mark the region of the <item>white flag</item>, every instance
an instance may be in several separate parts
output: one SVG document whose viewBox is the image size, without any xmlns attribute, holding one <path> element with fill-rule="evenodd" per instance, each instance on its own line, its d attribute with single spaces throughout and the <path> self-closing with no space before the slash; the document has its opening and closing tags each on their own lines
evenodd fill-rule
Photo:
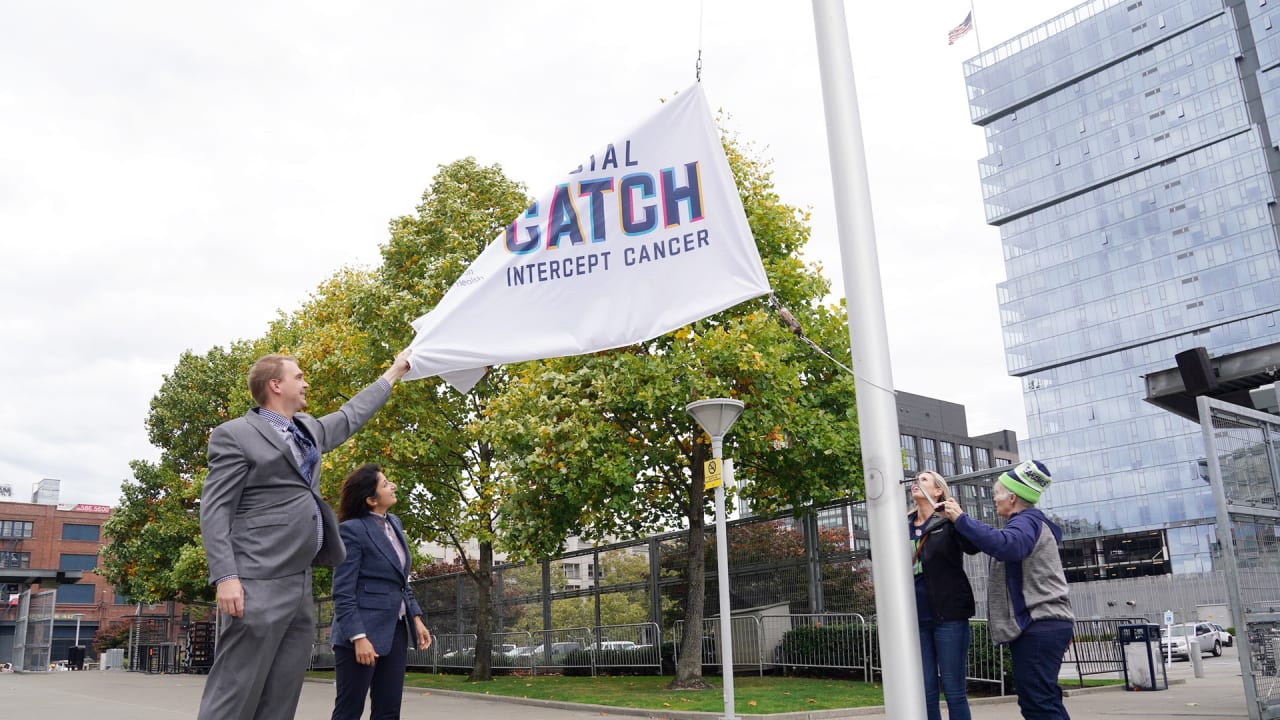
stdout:
<svg viewBox="0 0 1280 720">
<path fill-rule="evenodd" d="M 701 86 L 697 84 L 671 100 L 637 130 L 599 150 L 512 222 L 464 272 L 432 311 L 416 320 L 409 379 L 440 375 L 461 392 L 467 392 L 491 365 L 595 352 L 641 342 L 771 291 Z"/>
</svg>

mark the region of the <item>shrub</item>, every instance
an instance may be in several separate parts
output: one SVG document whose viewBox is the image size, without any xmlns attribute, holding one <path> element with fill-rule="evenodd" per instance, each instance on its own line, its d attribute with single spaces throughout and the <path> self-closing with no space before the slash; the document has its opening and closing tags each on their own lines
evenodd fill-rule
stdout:
<svg viewBox="0 0 1280 720">
<path fill-rule="evenodd" d="M 99 653 L 112 649 L 125 647 L 128 643 L 130 627 L 128 623 L 114 623 L 98 629 L 93 640 L 93 648 Z"/>
<path fill-rule="evenodd" d="M 868 661 L 868 650 L 873 651 L 872 644 L 876 641 L 875 626 L 847 625 L 806 626 L 794 629 L 784 634 L 777 661 L 788 669 L 808 669 L 838 667 L 865 667 Z"/>
</svg>

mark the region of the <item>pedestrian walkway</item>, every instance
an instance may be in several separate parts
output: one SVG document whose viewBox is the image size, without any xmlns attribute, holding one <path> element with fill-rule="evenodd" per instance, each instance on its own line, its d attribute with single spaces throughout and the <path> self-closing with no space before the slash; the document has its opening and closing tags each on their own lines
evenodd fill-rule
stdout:
<svg viewBox="0 0 1280 720">
<path fill-rule="evenodd" d="M 0 673 L 0 707 L 12 712 L 4 715 L 105 720 L 165 720 L 194 717 L 205 677 L 192 675 L 149 675 L 138 673 L 88 671 L 33 674 Z M 1121 689 L 1099 689 L 1071 695 L 1065 702 L 1074 720 L 1097 718 L 1175 718 L 1179 720 L 1215 720 L 1248 718 L 1235 649 L 1227 649 L 1222 658 L 1204 658 L 1204 678 L 1194 679 L 1189 661 L 1171 665 L 1169 690 L 1157 692 L 1126 692 Z M 403 716 L 407 718 L 447 717 L 453 720 L 487 720 L 516 712 L 513 703 L 522 703 L 518 710 L 521 720 L 584 720 L 609 715 L 633 715 L 640 711 L 590 706 L 552 706 L 516 700 L 409 688 L 405 695 Z M 330 716 L 334 694 L 332 683 L 306 682 L 296 718 L 308 720 Z M 975 700 L 974 716 L 989 720 L 1015 720 L 1021 716 L 1012 698 Z M 813 719 L 849 717 L 870 720 L 887 717 L 881 707 L 855 711 L 827 711 L 805 715 Z M 715 713 L 678 713 L 650 711 L 648 716 L 673 720 L 710 720 L 719 716 Z M 800 720 L 800 713 L 786 719 Z"/>
</svg>

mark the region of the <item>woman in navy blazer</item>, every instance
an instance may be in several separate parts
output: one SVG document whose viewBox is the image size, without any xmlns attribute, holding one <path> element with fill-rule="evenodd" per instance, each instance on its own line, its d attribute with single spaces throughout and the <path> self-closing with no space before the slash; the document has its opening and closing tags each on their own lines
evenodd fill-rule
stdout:
<svg viewBox="0 0 1280 720">
<path fill-rule="evenodd" d="M 424 623 L 421 609 L 409 585 L 410 555 L 399 519 L 386 511 L 396 502 L 395 487 L 374 463 L 368 463 L 351 473 L 343 482 L 338 513 L 341 536 L 347 551 L 345 560 L 335 569 L 333 581 L 334 613 L 331 636 L 336 658 L 336 698 L 332 720 L 360 720 L 367 695 L 372 697 L 370 720 L 400 718 L 407 648 L 412 634 L 419 649 L 428 649 L 432 639 Z"/>
</svg>

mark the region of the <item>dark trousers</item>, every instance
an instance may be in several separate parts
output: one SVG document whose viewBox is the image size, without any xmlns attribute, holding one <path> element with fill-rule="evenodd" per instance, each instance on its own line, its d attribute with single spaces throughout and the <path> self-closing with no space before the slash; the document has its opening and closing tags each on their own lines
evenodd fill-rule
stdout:
<svg viewBox="0 0 1280 720">
<path fill-rule="evenodd" d="M 398 720 L 400 715 L 405 674 L 408 637 L 408 626 L 404 617 L 398 621 L 390 655 L 377 657 L 373 666 L 358 664 L 353 647 L 335 646 L 336 696 L 332 720 L 359 720 L 363 712 L 365 697 L 371 697 L 371 709 L 370 720 Z"/>
<path fill-rule="evenodd" d="M 1018 701 L 1023 718 L 1027 720 L 1071 720 L 1062 700 L 1062 690 L 1058 683 L 1058 675 L 1066 649 L 1072 638 L 1072 628 L 1068 627 L 1037 633 L 1034 624 L 1009 644 Z"/>
<path fill-rule="evenodd" d="M 971 634 L 968 619 L 952 621 L 919 620 L 919 628 L 927 714 L 928 720 L 941 720 L 939 703 L 940 687 L 947 700 L 948 715 L 951 720 L 969 720 L 971 716 L 966 694 L 967 658 Z"/>
</svg>

